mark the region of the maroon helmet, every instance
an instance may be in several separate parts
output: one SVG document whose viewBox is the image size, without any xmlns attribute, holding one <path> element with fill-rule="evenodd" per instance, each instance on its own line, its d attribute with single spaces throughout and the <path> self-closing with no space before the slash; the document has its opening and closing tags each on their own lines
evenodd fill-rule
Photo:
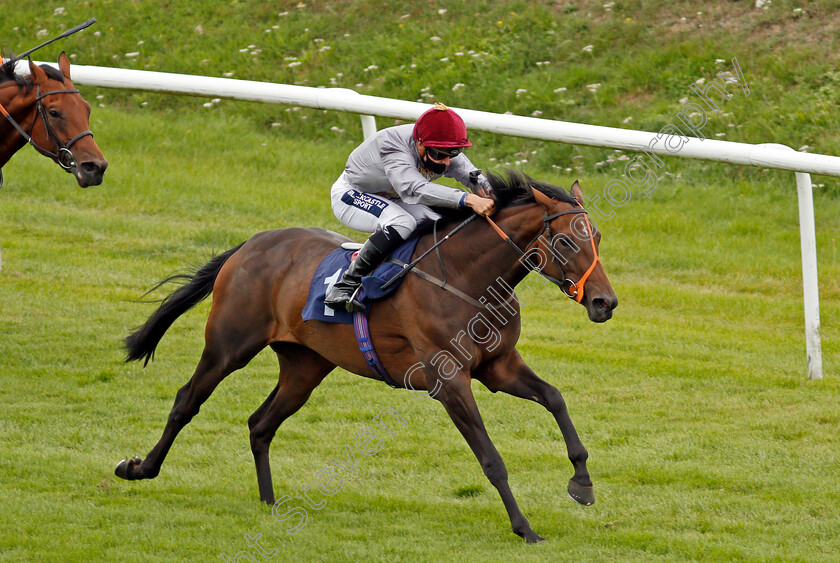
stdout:
<svg viewBox="0 0 840 563">
<path fill-rule="evenodd" d="M 473 146 L 467 137 L 467 129 L 463 120 L 457 113 L 438 101 L 433 107 L 422 114 L 414 125 L 413 137 L 423 143 L 424 146 L 446 148 L 459 148 Z"/>
</svg>

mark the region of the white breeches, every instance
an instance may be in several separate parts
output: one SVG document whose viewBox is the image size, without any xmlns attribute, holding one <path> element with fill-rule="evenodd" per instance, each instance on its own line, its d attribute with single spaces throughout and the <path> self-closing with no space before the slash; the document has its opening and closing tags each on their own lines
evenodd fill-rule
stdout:
<svg viewBox="0 0 840 563">
<path fill-rule="evenodd" d="M 343 224 L 356 230 L 372 233 L 378 228 L 384 229 L 388 227 L 392 228 L 404 239 L 408 239 L 420 220 L 426 218 L 434 220 L 441 216 L 430 207 L 420 204 L 408 204 L 398 199 L 392 199 L 376 194 L 360 192 L 347 181 L 343 172 L 333 185 L 331 192 L 332 209 L 335 215 Z"/>
</svg>

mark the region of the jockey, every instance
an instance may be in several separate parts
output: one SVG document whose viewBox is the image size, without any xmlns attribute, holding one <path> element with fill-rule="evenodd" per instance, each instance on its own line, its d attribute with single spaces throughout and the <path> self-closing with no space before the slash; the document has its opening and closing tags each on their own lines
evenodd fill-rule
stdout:
<svg viewBox="0 0 840 563">
<path fill-rule="evenodd" d="M 495 200 L 431 182 L 443 176 L 453 178 L 471 189 L 480 188 L 489 194 L 490 186 L 483 174 L 470 161 L 462 151 L 470 145 L 465 124 L 461 117 L 441 103 L 436 103 L 434 107 L 421 115 L 416 123 L 386 128 L 366 140 L 350 154 L 343 172 L 331 188 L 332 211 L 342 223 L 356 230 L 372 233 L 341 278 L 327 292 L 325 304 L 334 309 L 343 306 L 350 312 L 363 311 L 364 307 L 355 297 L 363 277 L 368 275 L 396 248 L 411 236 L 421 219 L 436 219 L 440 217 L 431 207 L 468 207 L 480 215 L 489 215 L 494 211 Z"/>
</svg>

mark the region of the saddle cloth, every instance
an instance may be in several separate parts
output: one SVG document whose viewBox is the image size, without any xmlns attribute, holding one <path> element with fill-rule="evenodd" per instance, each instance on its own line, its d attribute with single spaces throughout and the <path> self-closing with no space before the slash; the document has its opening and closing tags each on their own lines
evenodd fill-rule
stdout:
<svg viewBox="0 0 840 563">
<path fill-rule="evenodd" d="M 356 251 L 338 248 L 326 256 L 319 265 L 311 281 L 306 305 L 302 311 L 303 321 L 314 320 L 343 324 L 353 324 L 353 314 L 343 309 L 335 310 L 324 304 L 325 295 L 330 286 L 339 280 L 344 271 L 348 268 Z M 403 269 L 400 265 L 385 261 L 369 276 L 363 278 L 362 285 L 363 296 L 362 301 L 368 310 L 373 301 L 385 298 L 396 290 L 403 280 L 400 280 L 383 292 L 382 286 Z M 406 263 L 410 262 L 419 239 L 415 238 L 404 243 L 392 252 L 390 256 Z"/>
</svg>

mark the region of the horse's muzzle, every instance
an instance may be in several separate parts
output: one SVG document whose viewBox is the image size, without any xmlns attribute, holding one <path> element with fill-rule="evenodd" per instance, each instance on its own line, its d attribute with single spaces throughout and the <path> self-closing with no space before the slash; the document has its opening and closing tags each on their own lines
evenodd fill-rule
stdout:
<svg viewBox="0 0 840 563">
<path fill-rule="evenodd" d="M 613 310 L 618 306 L 618 298 L 614 295 L 609 296 L 600 296 L 591 299 L 587 307 L 588 314 L 591 321 L 600 323 L 608 320 L 612 318 Z"/>
<path fill-rule="evenodd" d="M 90 186 L 99 185 L 102 183 L 104 173 L 108 166 L 108 161 L 103 158 L 101 159 L 92 159 L 77 163 L 75 170 L 73 172 L 80 187 L 84 188 Z"/>
</svg>

